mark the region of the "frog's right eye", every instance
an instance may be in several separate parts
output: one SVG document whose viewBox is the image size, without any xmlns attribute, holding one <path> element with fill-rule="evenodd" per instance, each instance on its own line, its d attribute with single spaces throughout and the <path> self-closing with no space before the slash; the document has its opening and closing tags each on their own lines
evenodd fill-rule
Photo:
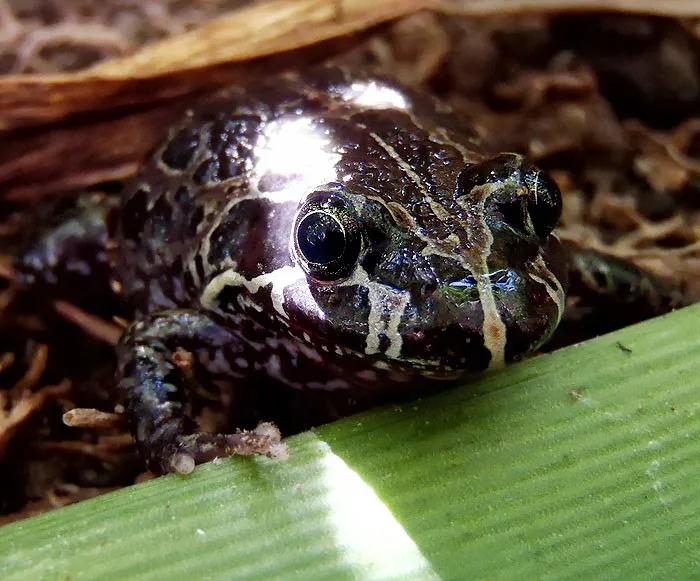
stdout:
<svg viewBox="0 0 700 581">
<path fill-rule="evenodd" d="M 325 282 L 340 280 L 348 276 L 354 268 L 361 251 L 362 239 L 356 213 L 352 207 L 343 197 L 331 192 L 316 192 L 307 201 L 297 214 L 294 233 L 294 243 L 296 254 L 306 272 L 314 279 Z"/>
</svg>

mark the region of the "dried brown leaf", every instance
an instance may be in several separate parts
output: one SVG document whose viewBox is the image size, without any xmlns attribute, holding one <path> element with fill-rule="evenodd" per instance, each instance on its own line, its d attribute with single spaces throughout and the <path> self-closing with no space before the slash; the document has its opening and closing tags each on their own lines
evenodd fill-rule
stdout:
<svg viewBox="0 0 700 581">
<path fill-rule="evenodd" d="M 121 111 L 113 115 L 97 115 L 48 128 L 44 127 L 18 130 L 9 134 L 0 132 L 4 159 L 0 165 L 0 188 L 7 199 L 16 200 L 31 198 L 36 195 L 71 190 L 106 181 L 122 179 L 132 174 L 147 151 L 151 148 L 167 126 L 179 116 L 187 101 L 179 100 L 167 105 L 127 114 Z M 0 276 L 5 272 L 0 261 Z"/>
<path fill-rule="evenodd" d="M 150 103 L 188 93 L 195 87 L 216 86 L 253 72 L 247 67 L 238 68 L 220 65 L 246 62 L 299 49 L 368 29 L 379 24 L 412 13 L 435 3 L 428 0 L 396 0 L 390 3 L 380 3 L 369 0 L 279 0 L 246 7 L 191 31 L 147 46 L 130 56 L 109 61 L 83 72 L 72 74 L 45 76 L 14 76 L 0 79 L 0 130 L 43 122 L 54 121 L 79 112 L 110 109 L 142 103 Z"/>
<path fill-rule="evenodd" d="M 613 1 L 607 0 L 441 0 L 438 10 L 447 13 L 468 16 L 483 16 L 497 14 L 510 14 L 528 12 L 554 12 L 612 11 L 668 16 L 689 17 L 695 17 L 700 15 L 700 3 L 696 0 L 617 0 Z"/>
<path fill-rule="evenodd" d="M 3 150 L 3 159 L 0 165 L 0 189 L 8 199 L 16 200 L 76 189 L 100 182 L 123 179 L 132 174 L 140 161 L 174 119 L 202 93 L 235 80 L 286 68 L 293 64 L 318 62 L 347 47 L 349 39 L 333 42 L 334 38 L 358 32 L 387 20 L 416 11 L 428 3 L 424 0 L 402 0 L 388 4 L 356 0 L 325 2 L 318 0 L 291 1 L 285 0 L 265 3 L 234 12 L 228 16 L 208 23 L 193 31 L 149 46 L 128 57 L 111 61 L 85 72 L 50 76 L 17 76 L 0 79 L 0 140 Z"/>
</svg>

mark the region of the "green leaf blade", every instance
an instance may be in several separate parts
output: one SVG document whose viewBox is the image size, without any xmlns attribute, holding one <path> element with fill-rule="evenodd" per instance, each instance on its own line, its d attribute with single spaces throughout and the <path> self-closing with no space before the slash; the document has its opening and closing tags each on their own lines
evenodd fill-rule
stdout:
<svg viewBox="0 0 700 581">
<path fill-rule="evenodd" d="M 700 307 L 694 307 L 586 343 L 518 364 L 469 385 L 401 406 L 375 410 L 290 439 L 292 457 L 283 463 L 264 459 L 231 459 L 198 468 L 192 476 L 162 478 L 0 529 L 0 579 L 18 579 L 359 579 L 619 579 L 697 578 L 700 567 L 700 388 Z"/>
</svg>

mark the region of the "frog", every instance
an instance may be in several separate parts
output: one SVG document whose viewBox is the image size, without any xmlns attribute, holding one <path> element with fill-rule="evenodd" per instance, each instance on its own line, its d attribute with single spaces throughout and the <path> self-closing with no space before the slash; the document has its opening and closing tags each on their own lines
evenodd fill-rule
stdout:
<svg viewBox="0 0 700 581">
<path fill-rule="evenodd" d="M 263 421 L 255 428 L 213 434 L 198 428 L 190 410 L 192 374 L 254 390 L 267 385 L 344 400 L 352 412 L 410 393 L 425 393 L 531 355 L 550 339 L 565 315 L 568 283 L 573 280 L 606 305 L 645 305 L 654 315 L 676 307 L 679 296 L 665 283 L 624 260 L 564 243 L 555 232 L 562 210 L 562 195 L 554 179 L 519 153 L 489 152 L 468 122 L 432 94 L 387 77 L 330 65 L 264 77 L 227 87 L 185 111 L 146 158 L 117 201 L 114 196 L 85 196 L 70 214 L 27 245 L 14 262 L 18 279 L 25 285 L 44 283 L 57 288 L 69 272 L 76 287 L 116 293 L 133 311 L 117 347 L 117 383 L 135 443 L 148 468 L 156 473 L 190 473 L 197 464 L 219 457 L 256 452 L 279 454 L 281 442 L 274 424 Z"/>
</svg>

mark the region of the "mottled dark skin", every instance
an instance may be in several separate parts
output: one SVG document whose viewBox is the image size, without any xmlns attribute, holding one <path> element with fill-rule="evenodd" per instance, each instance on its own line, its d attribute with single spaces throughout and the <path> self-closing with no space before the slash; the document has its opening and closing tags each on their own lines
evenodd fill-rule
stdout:
<svg viewBox="0 0 700 581">
<path fill-rule="evenodd" d="M 446 107 L 429 96 L 389 81 L 327 68 L 300 75 L 272 78 L 249 87 L 230 88 L 189 112 L 144 163 L 126 192 L 112 232 L 114 280 L 135 314 L 118 347 L 119 380 L 135 439 L 150 468 L 157 472 L 189 472 L 195 464 L 216 456 L 273 450 L 275 436 L 266 425 L 254 432 L 211 434 L 198 432 L 188 410 L 188 376 L 177 359 L 178 348 L 192 353 L 206 378 L 256 389 L 270 383 L 301 391 L 327 393 L 348 403 L 343 412 L 366 407 L 379 399 L 434 386 L 528 355 L 549 339 L 563 315 L 567 277 L 577 284 L 583 298 L 646 308 L 654 315 L 672 309 L 678 297 L 666 285 L 625 262 L 562 245 L 552 232 L 561 212 L 561 196 L 553 180 L 517 154 L 488 155 Z M 36 247 L 17 261 L 19 276 L 50 278 L 55 269 Z M 106 230 L 84 230 L 85 249 L 107 239 Z M 100 210 L 93 206 L 82 213 L 91 224 Z"/>
</svg>

